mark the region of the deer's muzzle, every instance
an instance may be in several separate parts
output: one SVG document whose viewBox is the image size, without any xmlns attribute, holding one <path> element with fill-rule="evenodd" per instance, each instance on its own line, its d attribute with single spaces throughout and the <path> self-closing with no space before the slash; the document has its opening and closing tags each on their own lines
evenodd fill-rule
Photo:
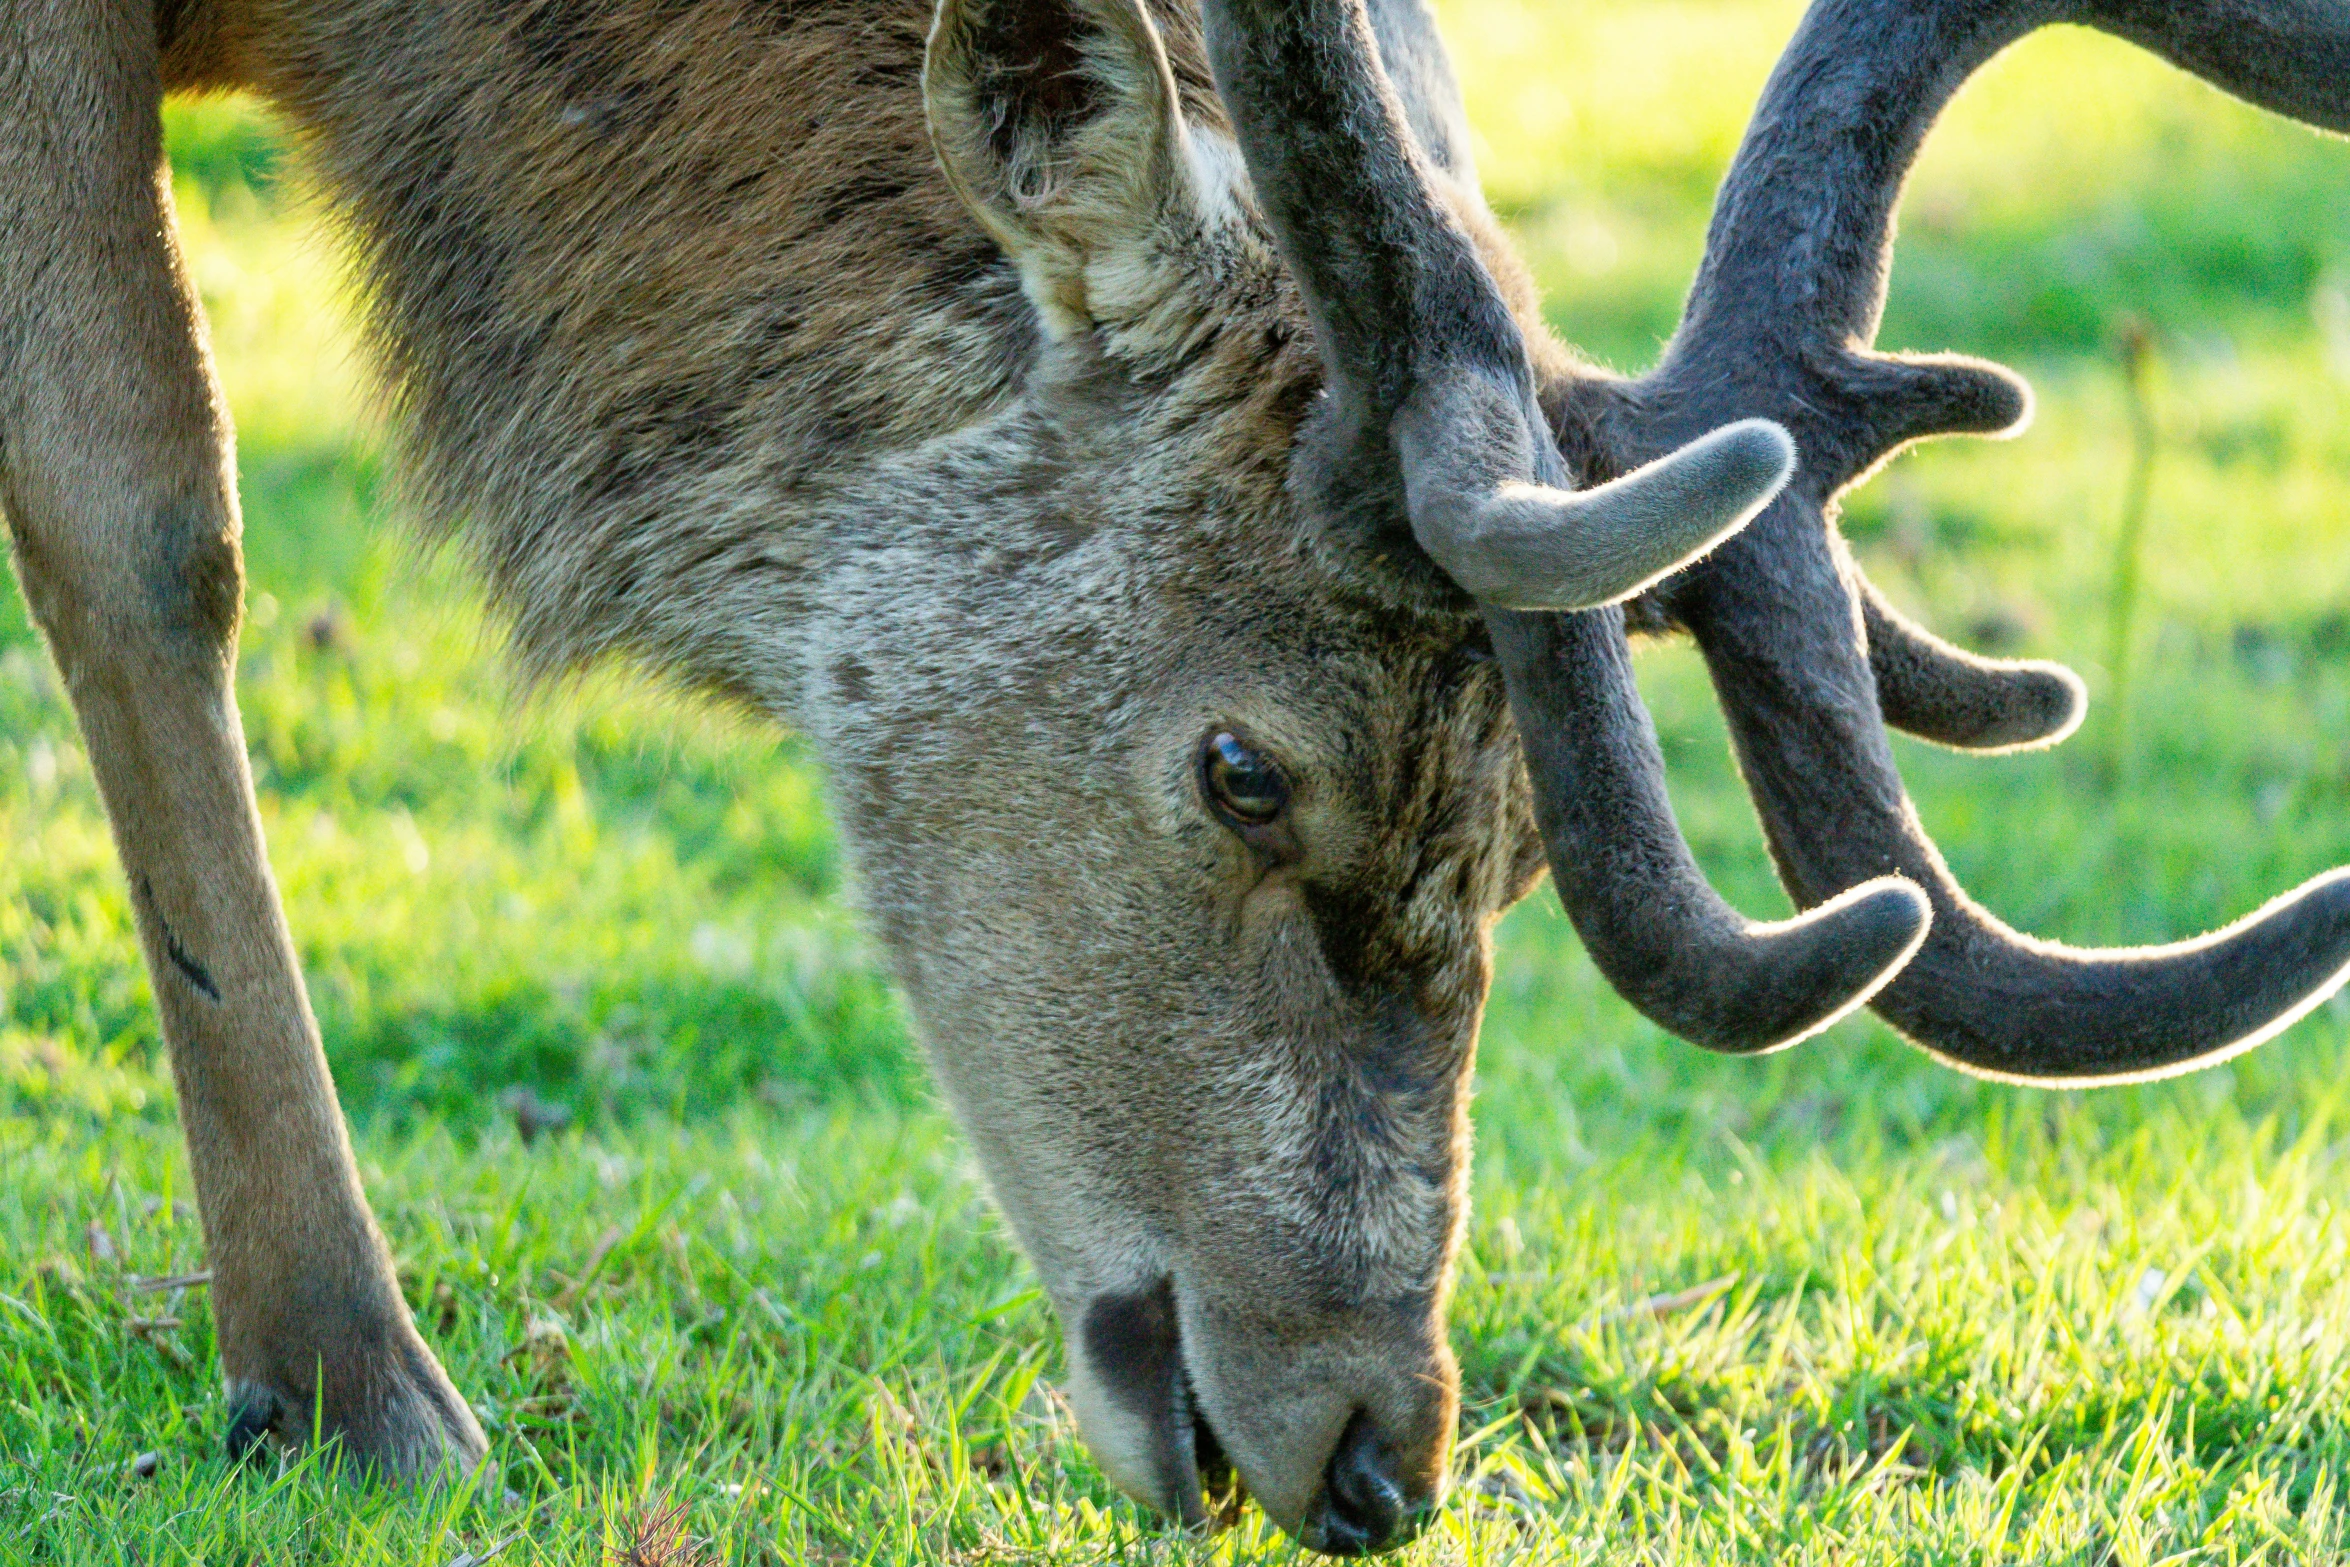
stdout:
<svg viewBox="0 0 2350 1567">
<path fill-rule="evenodd" d="M 1325 1335 L 1284 1344 L 1239 1327 L 1227 1332 L 1213 1313 L 1184 1310 L 1172 1281 L 1162 1280 L 1143 1288 L 1094 1296 L 1073 1339 L 1071 1393 L 1088 1445 L 1107 1475 L 1136 1498 L 1193 1528 L 1215 1529 L 1237 1517 L 1243 1498 L 1253 1493 L 1276 1524 L 1314 1550 L 1336 1556 L 1372 1554 L 1402 1545 L 1422 1532 L 1441 1496 L 1454 1408 L 1450 1360 L 1426 1345 L 1381 1345 L 1382 1333 Z M 1223 1408 L 1222 1424 L 1210 1423 L 1210 1404 Z"/>
</svg>

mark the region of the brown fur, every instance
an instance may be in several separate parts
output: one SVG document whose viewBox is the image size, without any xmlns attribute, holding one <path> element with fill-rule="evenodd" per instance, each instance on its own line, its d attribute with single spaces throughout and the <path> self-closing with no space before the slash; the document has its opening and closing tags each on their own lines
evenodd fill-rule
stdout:
<svg viewBox="0 0 2350 1567">
<path fill-rule="evenodd" d="M 1239 176 L 1187 5 L 1153 10 L 1171 77 L 1105 0 L 1023 0 L 1044 22 L 953 0 L 975 53 L 924 89 L 923 0 L 175 0 L 151 17 L 110 0 L 0 0 L 0 40 L 30 39 L 30 69 L 0 74 L 0 228 L 36 238 L 0 249 L 0 489 L 23 578 L 73 692 L 139 900 L 216 1270 L 223 1363 L 243 1402 L 237 1434 L 325 1427 L 367 1458 L 410 1472 L 480 1452 L 480 1434 L 409 1325 L 363 1203 L 263 857 L 228 684 L 239 585 L 226 425 L 156 187 L 155 105 L 164 89 L 252 88 L 286 113 L 355 255 L 424 521 L 464 539 L 535 669 L 623 653 L 804 728 L 821 744 L 862 885 L 957 1110 L 1072 1333 L 1072 1371 L 1090 1435 L 1114 1476 L 1163 1507 L 1198 1506 L 1130 1460 L 1142 1438 L 1078 1327 L 1091 1300 L 1172 1279 L 1192 1394 L 1269 1512 L 1293 1529 L 1316 1499 L 1325 1457 L 1357 1413 L 1392 1438 L 1416 1495 L 1435 1492 L 1454 1414 L 1441 1310 L 1464 1200 L 1466 1075 L 1487 980 L 1487 928 L 1542 863 L 1505 696 L 1467 599 L 1295 501 L 1288 455 L 1322 382 L 1303 311 Z M 1224 728 L 1277 756 L 1295 787 L 1289 856 L 1266 860 L 1205 808 L 1195 767 L 1202 736 Z M 1458 203 L 1530 321 L 1532 298 L 1470 191 Z M 942 176 L 931 135 L 978 160 Z"/>
</svg>

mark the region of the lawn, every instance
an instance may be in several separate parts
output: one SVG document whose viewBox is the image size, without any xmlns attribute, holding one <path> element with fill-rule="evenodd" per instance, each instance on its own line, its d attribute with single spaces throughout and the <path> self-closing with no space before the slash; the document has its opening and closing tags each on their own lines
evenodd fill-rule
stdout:
<svg viewBox="0 0 2350 1567">
<path fill-rule="evenodd" d="M 1171 1536 L 1113 1493 L 1076 1444 L 1056 1394 L 1057 1330 L 935 1101 L 875 952 L 845 908 L 817 767 L 791 738 L 713 715 L 619 669 L 560 692 L 517 692 L 458 572 L 401 543 L 400 500 L 351 350 L 333 239 L 257 109 L 175 105 L 169 120 L 183 230 L 238 420 L 252 581 L 239 687 L 273 855 L 372 1195 L 421 1318 L 494 1440 L 496 1483 L 424 1496 L 364 1488 L 301 1462 L 230 1470 L 204 1290 L 143 1287 L 203 1266 L 190 1189 L 127 905 L 70 716 L 12 589 L 0 601 L 0 1551 L 39 1562 L 587 1563 L 621 1555 L 730 1562 L 1236 1560 L 1291 1553 L 1254 1515 L 1212 1542 Z M 1987 1086 L 1936 1067 L 1866 1020 L 1759 1062 L 1710 1058 L 1644 1024 L 1599 982 L 1546 889 L 1508 920 L 1478 1068 L 1476 1209 L 1453 1324 L 1466 1382 L 1458 1500 L 1406 1561 L 2223 1562 L 2340 1560 L 2350 1541 L 2350 1009 L 2331 1006 L 2232 1066 L 2162 1086 L 2071 1095 Z M 2350 851 L 2350 150 L 2237 106 L 2113 41 L 2070 31 L 2031 39 L 1966 90 L 1912 185 L 1885 342 L 1998 354 L 2033 376 L 2041 413 L 2025 438 L 1916 452 L 1856 497 L 1846 523 L 1873 575 L 1932 624 L 1976 646 L 2065 658 L 2091 681 L 2090 723 L 2055 753 L 1979 760 L 1901 744 L 1905 773 L 1962 881 L 2016 925 L 2077 942 L 2159 941 L 2211 927 Z M 1490 192 L 1527 247 L 1563 332 L 1626 369 L 1652 358 L 1695 262 L 1712 185 L 1797 7 L 1782 0 L 1448 0 Z M 1783 910 L 1695 657 L 1667 647 L 1642 660 L 1685 823 L 1717 885 L 1757 915 Z M 2158 432 L 2135 611 L 2113 593 L 2133 409 L 2115 344 L 2140 328 L 2154 345 L 2141 391 Z"/>
</svg>

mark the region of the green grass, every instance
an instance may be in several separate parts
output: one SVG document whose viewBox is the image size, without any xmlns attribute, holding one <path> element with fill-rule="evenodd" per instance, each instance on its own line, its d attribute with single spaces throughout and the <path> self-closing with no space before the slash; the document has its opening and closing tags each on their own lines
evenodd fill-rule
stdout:
<svg viewBox="0 0 2350 1567">
<path fill-rule="evenodd" d="M 444 1563 L 510 1539 L 499 1562 L 595 1562 L 620 1552 L 666 1502 L 717 1561 L 1057 1561 L 1279 1558 L 1258 1520 L 1209 1544 L 1173 1539 L 1107 1489 L 1055 1404 L 1056 1331 L 936 1106 L 870 944 L 843 910 L 818 773 L 793 741 L 682 705 L 619 673 L 548 701 L 515 698 L 459 579 L 401 547 L 326 248 L 289 193 L 268 123 L 235 103 L 174 109 L 170 124 L 187 240 L 239 422 L 254 593 L 240 686 L 271 845 L 372 1194 L 425 1325 L 494 1436 L 500 1482 L 477 1496 L 379 1493 L 300 1465 L 229 1470 L 205 1296 L 130 1288 L 202 1263 L 154 1022 L 86 761 L 14 594 L 0 594 L 0 1523 L 0 1557 L 43 1561 Z M 2162 1087 L 2072 1096 L 1991 1087 L 1939 1070 L 1866 1021 L 1762 1062 L 1707 1058 L 1639 1021 L 1596 978 L 1546 892 L 1508 921 L 1479 1072 L 1477 1210 L 1453 1320 L 1468 1389 L 1460 1500 L 1412 1561 L 2222 1562 L 2339 1560 L 2350 1474 L 2350 1013 L 2329 1008 L 2239 1063 Z M 1961 96 L 1909 195 L 1886 341 L 2010 356 L 2042 393 L 2030 435 L 1917 453 L 1854 499 L 1848 530 L 1894 596 L 1962 639 L 2072 660 L 2103 697 L 2110 558 L 2129 457 L 2114 337 L 2135 316 L 2155 332 L 2158 454 L 2125 750 L 2109 774 L 2107 712 L 2056 754 L 1984 761 L 1901 747 L 1922 811 L 1964 880 L 2016 924 L 2076 941 L 2151 941 L 2212 926 L 2350 852 L 2350 150 L 2247 112 L 2108 41 L 2068 32 L 2027 42 Z M 1795 6 L 1451 0 L 1487 172 L 1570 336 L 1627 368 L 1651 356 L 1697 257 L 1709 192 Z M 1643 663 L 1686 825 L 1719 886 L 1758 915 L 1783 910 L 1694 659 L 1665 649 Z M 519 1086 L 573 1111 L 573 1128 L 525 1146 L 501 1097 Z"/>
</svg>

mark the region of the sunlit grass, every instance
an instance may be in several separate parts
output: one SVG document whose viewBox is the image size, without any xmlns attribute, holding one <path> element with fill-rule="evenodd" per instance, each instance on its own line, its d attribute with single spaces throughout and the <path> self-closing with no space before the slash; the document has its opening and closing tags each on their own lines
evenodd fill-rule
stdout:
<svg viewBox="0 0 2350 1567">
<path fill-rule="evenodd" d="M 0 1469 L 0 1558 L 446 1563 L 505 1541 L 499 1562 L 607 1560 L 672 1501 L 716 1561 L 1279 1559 L 1259 1519 L 1211 1544 L 1176 1542 L 1114 1496 L 1068 1434 L 1052 1324 L 933 1101 L 873 949 L 847 910 L 815 765 L 796 742 L 611 675 L 579 691 L 518 701 L 453 569 L 400 547 L 332 246 L 292 196 L 267 121 L 235 103 L 173 109 L 184 233 L 238 421 L 253 585 L 240 688 L 274 858 L 374 1198 L 423 1321 L 492 1432 L 501 1474 L 483 1493 L 420 1498 L 353 1487 L 309 1467 L 229 1471 L 204 1292 L 133 1288 L 202 1265 L 152 1013 L 86 762 L 14 595 L 0 594 Z M 1459 1501 L 1415 1561 L 2326 1562 L 2344 1551 L 2348 1022 L 2336 1008 L 2217 1072 L 2152 1088 L 2069 1097 L 1987 1086 L 1938 1069 L 1868 1022 L 1760 1062 L 1706 1057 L 1638 1020 L 1595 976 L 1546 892 L 1507 922 L 1479 1073 L 1477 1210 L 1454 1320 L 1469 1393 Z M 1929 447 L 1854 497 L 1849 531 L 1893 596 L 1963 641 L 2071 660 L 2093 684 L 2090 730 L 2054 754 L 1983 760 L 1900 746 L 1921 810 L 1964 881 L 2016 924 L 2075 941 L 2155 941 L 2215 925 L 2350 853 L 2350 150 L 2229 103 L 2111 40 L 2070 32 L 2031 39 L 1961 94 L 1910 190 L 1886 342 L 2009 356 L 2038 384 L 2039 419 L 2018 441 Z M 1696 262 L 1710 191 L 1797 6 L 1781 1 L 1579 6 L 1448 0 L 1489 187 L 1523 234 L 1561 329 L 1627 370 L 1652 359 Z M 1718 885 L 1757 915 L 1783 910 L 1694 657 L 1668 648 L 1644 661 L 1684 823 Z M 2154 332 L 2157 458 L 2127 749 L 2107 767 L 2105 617 L 2128 422 L 2110 344 L 2132 316 Z M 501 1096 L 518 1087 L 571 1112 L 571 1126 L 525 1147 Z"/>
</svg>

